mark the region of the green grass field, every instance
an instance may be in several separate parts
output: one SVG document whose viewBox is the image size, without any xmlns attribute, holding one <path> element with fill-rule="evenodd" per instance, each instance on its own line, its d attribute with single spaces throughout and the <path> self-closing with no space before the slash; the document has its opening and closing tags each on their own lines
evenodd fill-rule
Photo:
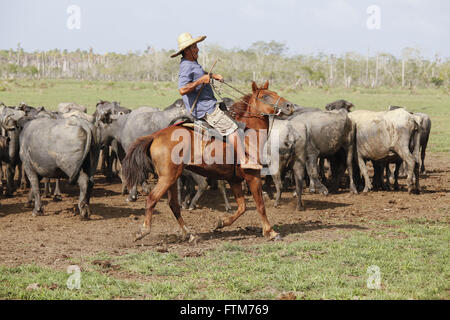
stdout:
<svg viewBox="0 0 450 320">
<path fill-rule="evenodd" d="M 197 257 L 186 257 L 173 253 L 159 253 L 151 249 L 146 253 L 118 255 L 101 254 L 70 262 L 82 266 L 81 290 L 69 290 L 66 285 L 68 275 L 65 271 L 34 265 L 12 267 L 0 265 L 0 299 L 103 299 L 126 298 L 149 299 L 275 299 L 283 292 L 293 292 L 297 299 L 449 299 L 450 268 L 449 259 L 450 230 L 447 222 L 431 221 L 396 220 L 392 221 L 369 221 L 368 224 L 387 224 L 393 228 L 382 228 L 373 232 L 347 231 L 343 239 L 335 240 L 299 241 L 288 243 L 271 243 L 249 246 L 242 246 L 225 242 L 221 247 L 208 251 Z M 22 101 L 34 106 L 42 105 L 53 111 L 59 102 L 76 102 L 87 106 L 90 114 L 94 111 L 96 102 L 101 99 L 120 101 L 123 106 L 135 108 L 144 104 L 163 108 L 179 97 L 175 83 L 119 82 L 112 83 L 68 80 L 49 80 L 35 81 L 16 80 L 12 81 L 0 81 L 0 100 L 9 105 L 16 105 Z M 428 147 L 431 152 L 442 153 L 446 158 L 450 150 L 450 92 L 441 89 L 411 90 L 389 89 L 319 89 L 315 88 L 299 90 L 274 85 L 272 89 L 297 104 L 322 108 L 328 103 L 338 99 L 345 99 L 354 103 L 356 109 L 386 110 L 389 105 L 402 105 L 413 111 L 428 113 L 432 120 L 432 132 Z M 368 269 L 373 264 L 380 268 L 381 289 L 367 289 Z M 113 266 L 106 269 L 93 263 L 97 260 L 108 260 Z M 39 283 L 36 290 L 26 290 L 31 283 Z M 250 91 L 250 85 L 239 87 L 244 91 Z"/>
<path fill-rule="evenodd" d="M 152 251 L 115 257 L 102 254 L 89 258 L 87 262 L 72 261 L 81 266 L 81 289 L 72 291 L 66 287 L 67 273 L 33 265 L 10 268 L 0 267 L 0 297 L 7 299 L 105 299 L 124 298 L 147 299 L 276 299 L 281 292 L 291 292 L 299 299 L 449 299 L 448 286 L 450 275 L 448 244 L 450 240 L 448 224 L 437 222 L 432 223 L 395 221 L 389 221 L 396 229 L 370 233 L 353 232 L 346 240 L 302 241 L 290 243 L 270 243 L 246 247 L 228 243 L 199 257 L 182 257 L 174 253 L 160 253 Z M 368 288 L 368 279 L 372 274 L 367 270 L 371 266 L 378 266 L 380 271 L 379 289 Z M 92 262 L 104 260 L 111 264 L 108 270 Z M 38 283 L 39 287 L 33 291 L 25 289 L 32 283 Z M 126 275 L 127 280 L 121 280 Z"/>
<path fill-rule="evenodd" d="M 96 104 L 100 99 L 118 101 L 124 106 L 131 108 L 147 105 L 164 108 L 180 97 L 178 93 L 176 83 L 128 82 L 108 82 L 65 80 L 43 80 L 39 81 L 23 80 L 0 81 L 0 100 L 9 105 L 16 105 L 22 101 L 33 106 L 44 106 L 51 110 L 55 110 L 59 102 L 75 102 L 85 105 L 90 113 L 94 112 Z M 408 110 L 427 113 L 431 117 L 432 123 L 432 132 L 428 147 L 431 152 L 450 152 L 450 91 L 443 89 L 418 89 L 413 92 L 408 89 L 376 89 L 354 88 L 349 89 L 337 88 L 329 88 L 325 89 L 311 88 L 300 90 L 295 90 L 290 87 L 275 85 L 272 89 L 293 102 L 300 105 L 324 108 L 327 103 L 340 99 L 345 99 L 354 103 L 356 109 L 363 109 L 379 111 L 387 110 L 389 105 L 396 105 L 405 106 Z M 238 86 L 244 92 L 250 92 L 250 82 L 247 86 Z M 226 97 L 229 90 L 225 87 L 222 95 Z"/>
</svg>

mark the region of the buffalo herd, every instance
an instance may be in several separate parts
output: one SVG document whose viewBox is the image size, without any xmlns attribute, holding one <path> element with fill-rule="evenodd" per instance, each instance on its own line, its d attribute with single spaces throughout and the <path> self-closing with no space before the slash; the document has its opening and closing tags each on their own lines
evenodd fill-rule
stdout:
<svg viewBox="0 0 450 320">
<path fill-rule="evenodd" d="M 289 180 L 294 184 L 298 210 L 303 210 L 302 192 L 304 185 L 309 185 L 310 191 L 323 194 L 334 193 L 341 188 L 347 188 L 351 193 L 368 192 L 373 189 L 390 189 L 390 179 L 394 179 L 394 189 L 399 190 L 398 179 L 401 167 L 404 167 L 408 191 L 412 193 L 420 193 L 419 172 L 425 172 L 425 153 L 431 128 L 430 118 L 426 114 L 409 112 L 404 107 L 390 106 L 386 111 L 378 112 L 363 110 L 353 110 L 353 104 L 343 99 L 327 104 L 324 109 L 296 106 L 293 114 L 286 119 L 273 118 L 265 150 L 272 150 L 269 145 L 277 143 L 277 154 L 264 153 L 263 164 L 274 168 L 265 178 L 264 190 L 274 197 L 274 205 L 279 206 L 281 193 Z M 29 188 L 27 206 L 33 209 L 33 216 L 44 214 L 41 199 L 41 181 L 44 185 L 44 196 L 49 196 L 49 179 L 56 179 L 54 201 L 62 200 L 58 180 L 67 178 L 70 184 L 78 184 L 80 191 L 78 208 L 81 219 L 89 219 L 90 213 L 89 203 L 94 185 L 94 175 L 99 167 L 109 182 L 115 176 L 121 177 L 121 163 L 130 145 L 138 138 L 158 131 L 190 115 L 180 98 L 164 109 L 143 106 L 133 110 L 122 106 L 118 102 L 98 101 L 94 115 L 86 114 L 86 107 L 73 103 L 61 103 L 54 113 L 42 107 L 31 107 L 22 102 L 17 106 L 7 106 L 0 102 L 0 122 L 1 126 L 0 149 L 2 193 L 7 197 L 12 197 L 18 188 Z M 224 181 L 212 181 L 185 169 L 178 182 L 179 201 L 183 208 L 193 209 L 201 196 L 208 187 L 217 188 L 223 196 L 226 210 L 231 210 L 226 194 Z M 138 193 L 136 184 L 129 191 L 122 180 L 122 194 L 128 194 L 126 201 L 136 201 Z M 367 167 L 368 160 L 373 164 L 374 173 L 371 181 Z M 390 163 L 396 164 L 393 177 L 389 168 Z M 149 185 L 145 183 L 139 188 L 148 193 Z M 224 109 L 234 102 L 226 98 Z M 271 181 L 276 188 L 273 196 Z M 326 167 L 329 172 L 326 178 Z"/>
</svg>

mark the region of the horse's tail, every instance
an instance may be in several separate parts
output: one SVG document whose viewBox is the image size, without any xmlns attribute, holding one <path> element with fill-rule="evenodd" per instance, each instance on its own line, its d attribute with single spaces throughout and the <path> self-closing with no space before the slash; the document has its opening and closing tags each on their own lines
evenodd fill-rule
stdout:
<svg viewBox="0 0 450 320">
<path fill-rule="evenodd" d="M 122 162 L 122 173 L 124 181 L 130 190 L 132 186 L 143 183 L 147 178 L 149 173 L 153 171 L 153 167 L 152 162 L 150 157 L 150 153 L 149 149 L 154 139 L 154 135 L 149 135 L 142 137 L 138 138 L 129 148 L 125 157 Z"/>
</svg>

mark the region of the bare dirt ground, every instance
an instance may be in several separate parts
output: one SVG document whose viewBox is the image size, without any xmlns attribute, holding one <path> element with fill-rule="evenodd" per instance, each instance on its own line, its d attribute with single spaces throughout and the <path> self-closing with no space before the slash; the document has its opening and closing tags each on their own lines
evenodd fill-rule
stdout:
<svg viewBox="0 0 450 320">
<path fill-rule="evenodd" d="M 196 244 L 181 241 L 179 227 L 164 198 L 158 205 L 153 218 L 152 234 L 137 242 L 133 242 L 133 238 L 143 221 L 145 196 L 141 195 L 136 203 L 127 203 L 121 194 L 119 179 L 109 184 L 100 173 L 96 178 L 91 204 L 91 221 L 81 221 L 78 216 L 74 216 L 74 206 L 78 203 L 79 187 L 62 183 L 63 202 L 54 202 L 50 199 L 43 199 L 44 216 L 32 217 L 31 210 L 25 207 L 27 191 L 19 190 L 14 198 L 0 197 L 0 265 L 18 265 L 34 263 L 58 269 L 65 269 L 70 263 L 70 259 L 81 260 L 101 252 L 111 255 L 148 251 L 176 252 L 183 256 L 197 254 L 227 242 L 242 245 L 264 243 L 268 240 L 262 236 L 260 220 L 251 197 L 247 195 L 247 212 L 231 226 L 216 232 L 212 231 L 218 219 L 226 214 L 222 198 L 216 190 L 208 190 L 199 201 L 199 208 L 192 211 L 183 210 L 182 215 L 190 229 L 200 237 Z M 400 179 L 401 191 L 371 192 L 367 194 L 352 195 L 346 191 L 326 196 L 310 193 L 305 188 L 303 198 L 307 209 L 302 212 L 295 211 L 296 201 L 291 191 L 283 193 L 280 208 L 274 208 L 266 198 L 266 208 L 269 220 L 274 227 L 283 237 L 284 241 L 342 239 L 348 232 L 356 230 L 369 232 L 390 226 L 373 221 L 410 220 L 448 221 L 450 209 L 450 162 L 448 156 L 428 154 L 426 161 L 427 174 L 421 176 L 422 194 L 413 196 L 407 193 L 405 179 Z M 232 208 L 237 209 L 230 192 L 229 197 Z"/>
</svg>

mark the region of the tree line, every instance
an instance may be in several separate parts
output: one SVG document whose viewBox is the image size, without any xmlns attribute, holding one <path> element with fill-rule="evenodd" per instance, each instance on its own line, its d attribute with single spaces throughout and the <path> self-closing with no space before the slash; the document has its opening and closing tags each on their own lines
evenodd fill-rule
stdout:
<svg viewBox="0 0 450 320">
<path fill-rule="evenodd" d="M 427 59 L 422 56 L 420 50 L 412 48 L 404 48 L 401 58 L 388 53 L 380 53 L 364 55 L 352 52 L 339 55 L 319 53 L 311 55 L 287 55 L 288 49 L 285 44 L 274 41 L 268 42 L 258 41 L 246 49 L 226 49 L 218 45 L 207 45 L 201 44 L 199 61 L 207 71 L 215 60 L 219 59 L 214 71 L 223 75 L 228 81 L 243 82 L 269 80 L 273 83 L 288 85 L 295 87 L 313 86 L 346 87 L 358 86 L 375 88 L 384 86 L 393 87 L 432 87 L 449 86 L 450 76 L 450 59 L 436 55 L 431 59 Z M 130 52 L 126 54 L 112 53 L 95 53 L 92 48 L 88 51 L 78 49 L 72 52 L 57 49 L 46 51 L 25 52 L 19 43 L 16 49 L 0 50 L 0 78 L 5 79 L 15 78 L 36 79 L 44 78 L 116 81 L 177 81 L 179 58 L 171 59 L 169 56 L 174 50 L 157 50 L 149 46 L 143 51 Z"/>
</svg>

